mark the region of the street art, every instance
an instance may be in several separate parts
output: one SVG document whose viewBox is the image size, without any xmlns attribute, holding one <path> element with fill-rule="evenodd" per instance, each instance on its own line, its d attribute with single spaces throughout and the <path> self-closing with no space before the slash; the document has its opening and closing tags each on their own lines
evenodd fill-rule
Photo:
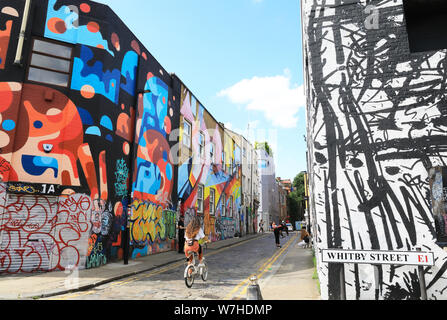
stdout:
<svg viewBox="0 0 447 320">
<path fill-rule="evenodd" d="M 130 219 L 130 224 L 131 242 L 133 245 L 133 250 L 132 257 L 143 256 L 150 254 L 175 249 L 175 244 L 174 243 L 176 232 L 176 212 L 171 210 L 163 210 L 162 206 L 147 202 L 142 202 L 138 200 L 134 200 L 132 207 L 132 215 Z"/>
<path fill-rule="evenodd" d="M 311 101 L 308 118 L 309 152 L 312 156 L 311 203 L 312 214 L 316 219 L 317 243 L 324 248 L 337 248 L 371 250 L 412 250 L 417 246 L 436 254 L 436 266 L 425 270 L 429 299 L 445 298 L 445 280 L 447 265 L 447 254 L 436 244 L 437 236 L 430 197 L 429 169 L 445 165 L 446 127 L 444 90 L 446 55 L 444 51 L 409 54 L 402 3 L 394 0 L 376 2 L 380 15 L 380 31 L 365 29 L 363 11 L 367 4 L 324 6 L 319 2 L 308 0 L 304 5 L 307 18 L 305 36 L 309 51 L 308 64 L 312 82 L 308 93 Z M 374 283 L 372 265 L 345 265 L 345 274 L 349 299 L 419 299 L 420 290 L 415 267 L 379 266 L 379 296 L 369 286 L 363 286 L 361 280 Z M 338 299 L 340 295 L 339 275 L 341 267 L 331 264 L 320 264 L 319 275 L 324 299 Z"/>
<path fill-rule="evenodd" d="M 75 195 L 67 197 L 58 197 L 47 198 L 36 196 L 27 196 L 21 195 L 7 199 L 4 185 L 0 183 L 0 220 L 1 234 L 0 257 L 0 272 L 11 273 L 62 270 L 69 266 L 78 266 L 85 262 L 87 255 L 83 245 L 87 241 L 90 230 L 89 219 L 92 207 L 92 203 L 89 196 L 83 195 Z"/>
<path fill-rule="evenodd" d="M 176 212 L 171 210 L 165 210 L 164 209 L 162 218 L 165 225 L 166 230 L 167 238 L 171 240 L 175 238 L 176 234 Z"/>
<path fill-rule="evenodd" d="M 83 252 L 81 258 L 71 261 L 71 265 L 83 268 L 97 267 L 122 256 L 122 242 L 121 233 L 127 223 L 127 207 L 129 203 L 129 169 L 135 106 L 138 61 L 140 56 L 147 62 L 148 55 L 127 29 L 117 25 L 110 26 L 106 21 L 98 21 L 94 18 L 103 6 L 93 3 L 62 0 L 50 0 L 47 7 L 43 37 L 76 45 L 71 82 L 69 92 L 41 84 L 8 82 L 8 66 L 4 64 L 13 25 L 22 8 L 15 8 L 14 4 L 1 10 L 0 21 L 0 182 L 11 183 L 7 186 L 16 194 L 33 194 L 38 201 L 45 201 L 43 189 L 56 190 L 56 195 L 74 197 L 89 196 L 90 206 L 85 221 L 88 227 L 78 242 L 70 242 L 76 249 L 89 248 L 88 252 Z M 53 201 L 52 209 L 53 215 L 61 209 L 61 202 Z M 54 266 L 46 267 L 42 265 L 31 270 L 54 270 Z M 23 267 L 14 269 L 19 272 L 29 268 Z M 7 235 L 3 224 L 0 233 Z M 2 248 L 6 246 L 5 237 L 1 244 Z M 8 247 L 11 252 L 17 249 Z M 3 257 L 4 264 L 9 260 Z"/>
<path fill-rule="evenodd" d="M 6 60 L 8 52 L 11 33 L 12 28 L 14 20 L 13 17 L 19 17 L 17 10 L 8 6 L 6 6 L 1 9 L 0 14 L 0 70 L 5 68 Z"/>
<path fill-rule="evenodd" d="M 127 52 L 123 61 L 122 70 L 116 69 L 103 71 L 104 67 L 104 63 L 99 58 L 95 58 L 94 51 L 86 46 L 82 46 L 80 58 L 75 57 L 73 67 L 73 75 L 71 87 L 74 90 L 80 91 L 83 96 L 88 99 L 92 97 L 96 94 L 102 95 L 114 103 L 118 105 L 120 88 L 133 95 L 135 90 L 135 82 L 138 57 L 135 52 Z M 123 74 L 127 82 L 122 84 L 120 79 Z M 110 130 L 111 128 L 106 126 Z"/>
<path fill-rule="evenodd" d="M 182 87 L 180 112 L 192 125 L 192 156 L 178 167 L 178 196 L 183 199 L 182 204 L 182 211 L 197 211 L 197 193 L 199 184 L 204 186 L 204 229 L 209 240 L 214 241 L 225 239 L 234 236 L 236 219 L 230 219 L 223 217 L 221 208 L 223 199 L 222 195 L 225 195 L 225 211 L 229 213 L 230 203 L 230 196 L 233 196 L 234 202 L 231 207 L 237 210 L 240 206 L 240 166 L 234 166 L 233 171 L 225 170 L 225 164 L 220 156 L 224 150 L 224 138 L 219 131 L 219 126 L 216 122 L 215 127 L 208 128 L 204 117 L 206 116 L 204 109 L 186 88 Z M 240 163 L 240 148 L 228 139 L 225 148 L 226 152 L 235 163 Z M 210 188 L 214 189 L 215 199 L 215 218 L 210 215 L 209 205 Z M 204 137 L 204 157 L 201 156 L 199 142 L 201 132 Z M 210 155 L 210 148 L 213 148 L 214 160 Z"/>
<path fill-rule="evenodd" d="M 142 256 L 175 248 L 175 217 L 170 214 L 176 207 L 173 193 L 175 168 L 171 151 L 172 143 L 169 136 L 173 127 L 173 101 L 176 97 L 170 93 L 170 89 L 161 77 L 155 76 L 152 71 L 145 72 L 145 66 L 140 72 L 145 74 L 142 93 L 138 95 L 138 103 L 135 118 L 135 129 L 134 162 L 131 188 L 133 197 L 130 227 L 132 250 L 132 257 Z M 127 117 L 122 117 L 122 122 L 128 121 Z M 135 42 L 134 47 L 139 50 Z"/>
<path fill-rule="evenodd" d="M 86 267 L 87 269 L 99 267 L 106 264 L 107 263 L 107 259 L 104 253 L 103 243 L 101 241 L 97 241 L 98 238 L 96 234 L 94 234 L 89 238 L 89 242 L 88 255 L 86 261 Z"/>
<path fill-rule="evenodd" d="M 169 144 L 167 140 L 167 127 L 165 124 L 170 122 L 168 114 L 168 102 L 169 94 L 167 85 L 160 79 L 149 74 L 148 79 L 145 86 L 145 90 L 151 91 L 140 96 L 139 100 L 136 130 L 136 141 L 138 141 L 133 187 L 134 197 L 140 199 L 146 199 L 150 201 L 161 205 L 166 209 L 171 203 L 171 195 L 173 188 L 173 184 L 174 168 Z"/>
<path fill-rule="evenodd" d="M 240 156 L 240 149 L 232 142 L 224 143 L 223 129 L 215 121 L 209 129 L 204 121 L 209 115 L 203 106 L 198 106 L 197 100 L 188 92 L 173 87 L 173 79 L 108 7 L 91 1 L 65 0 L 47 0 L 33 7 L 33 22 L 29 26 L 41 25 L 27 32 L 25 51 L 29 48 L 35 36 L 43 42 L 62 43 L 71 48 L 71 73 L 66 87 L 28 80 L 27 71 L 29 52 L 23 52 L 23 74 L 19 74 L 11 62 L 16 44 L 9 40 L 18 38 L 23 2 L 15 0 L 0 8 L 0 184 L 0 272 L 29 272 L 98 267 L 123 257 L 123 247 L 128 244 L 131 258 L 175 249 L 178 194 L 182 196 L 183 210 L 195 214 L 198 183 L 205 185 L 205 194 L 208 198 L 210 188 L 215 189 L 215 215 L 206 214 L 204 224 L 208 237 L 214 241 L 234 236 L 236 226 L 232 215 L 221 217 L 221 207 L 237 212 L 240 202 L 240 174 L 237 164 L 233 169 L 225 168 L 220 155 L 227 147 L 230 160 Z M 178 131 L 181 101 L 183 115 L 194 123 L 193 134 L 194 156 L 178 168 L 173 155 L 178 138 L 171 137 Z M 202 166 L 198 151 L 199 132 L 204 132 L 206 161 Z M 126 227 L 130 232 L 128 243 L 124 237 Z M 214 160 L 209 157 L 211 151 L 216 155 Z M 234 203 L 229 203 L 231 195 Z"/>
<path fill-rule="evenodd" d="M 116 195 L 119 197 L 123 197 L 127 196 L 127 189 L 128 183 L 129 171 L 125 162 L 124 159 L 117 160 L 115 176 L 116 178 L 115 189 Z"/>
<path fill-rule="evenodd" d="M 3 174 L 3 181 L 18 181 L 37 182 L 54 184 L 80 186 L 79 173 L 77 167 L 77 151 L 83 140 L 82 123 L 74 103 L 59 91 L 38 85 L 14 83 L 0 83 L 0 95 L 2 99 L 0 111 L 2 123 L 0 134 L 4 139 L 1 144 L 1 156 L 10 163 L 14 171 L 7 176 Z M 51 95 L 51 102 L 45 100 L 45 93 Z M 23 110 L 19 118 L 16 110 Z"/>
<path fill-rule="evenodd" d="M 107 27 L 103 22 L 99 23 L 92 19 L 84 25 L 80 25 L 80 11 L 83 13 L 89 13 L 91 9 L 89 3 L 81 3 L 79 7 L 75 5 L 59 5 L 58 2 L 63 2 L 56 0 L 49 0 L 45 28 L 45 37 L 64 42 L 87 45 L 91 47 L 95 47 L 103 49 L 113 56 L 114 56 L 114 52 L 109 49 L 108 42 L 104 37 L 103 33 Z"/>
</svg>

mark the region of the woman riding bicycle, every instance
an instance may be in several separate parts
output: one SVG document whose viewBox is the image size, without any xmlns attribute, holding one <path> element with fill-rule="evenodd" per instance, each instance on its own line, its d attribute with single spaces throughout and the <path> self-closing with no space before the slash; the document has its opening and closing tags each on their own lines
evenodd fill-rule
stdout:
<svg viewBox="0 0 447 320">
<path fill-rule="evenodd" d="M 194 216 L 192 220 L 186 228 L 185 233 L 185 244 L 184 251 L 187 258 L 189 258 L 189 264 L 193 263 L 192 262 L 192 256 L 189 255 L 189 252 L 194 252 L 198 253 L 199 257 L 199 266 L 203 265 L 203 253 L 201 244 L 205 239 L 205 235 L 203 231 L 199 217 Z"/>
</svg>

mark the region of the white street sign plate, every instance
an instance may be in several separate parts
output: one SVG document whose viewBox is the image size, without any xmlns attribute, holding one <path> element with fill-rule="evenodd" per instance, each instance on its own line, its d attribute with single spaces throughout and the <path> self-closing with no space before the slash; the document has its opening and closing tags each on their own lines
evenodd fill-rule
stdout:
<svg viewBox="0 0 447 320">
<path fill-rule="evenodd" d="M 434 266 L 434 256 L 433 252 L 409 251 L 382 251 L 354 250 L 332 249 L 322 249 L 322 261 L 326 263 L 346 263 L 369 264 L 411 265 L 422 266 Z"/>
</svg>

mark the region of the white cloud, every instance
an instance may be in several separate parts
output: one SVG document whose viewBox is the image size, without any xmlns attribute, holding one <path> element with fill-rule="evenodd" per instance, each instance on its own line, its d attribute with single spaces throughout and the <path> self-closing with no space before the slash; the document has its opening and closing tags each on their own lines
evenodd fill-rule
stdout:
<svg viewBox="0 0 447 320">
<path fill-rule="evenodd" d="M 285 128 L 293 128 L 297 126 L 299 109 L 305 105 L 305 99 L 303 86 L 291 85 L 291 77 L 290 70 L 286 69 L 283 75 L 268 77 L 254 77 L 251 79 L 244 79 L 230 87 L 219 92 L 218 97 L 227 97 L 232 103 L 245 105 L 246 110 L 261 111 L 267 119 L 271 121 L 274 126 Z"/>
</svg>

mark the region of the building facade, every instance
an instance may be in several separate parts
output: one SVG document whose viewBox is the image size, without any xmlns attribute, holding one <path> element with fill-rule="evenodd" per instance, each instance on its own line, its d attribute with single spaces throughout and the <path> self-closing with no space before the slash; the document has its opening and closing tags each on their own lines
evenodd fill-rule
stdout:
<svg viewBox="0 0 447 320">
<path fill-rule="evenodd" d="M 205 233 L 212 242 L 232 237 L 240 231 L 241 192 L 241 148 L 232 137 L 225 132 L 225 128 L 209 113 L 177 76 L 173 75 L 174 87 L 181 92 L 180 97 L 180 117 L 178 179 L 177 193 L 179 200 L 181 214 L 185 214 L 185 225 L 191 217 L 197 214 L 203 218 L 205 229 Z"/>
<path fill-rule="evenodd" d="M 446 236 L 445 186 L 447 126 L 445 108 L 446 50 L 445 42 L 435 42 L 440 22 L 444 21 L 446 9 L 442 1 L 338 1 L 303 0 L 302 5 L 302 23 L 307 111 L 309 207 L 321 289 L 323 299 L 341 299 L 345 293 L 348 300 L 371 300 L 420 299 L 423 288 L 420 284 L 421 276 L 417 266 L 388 264 L 378 265 L 349 263 L 345 264 L 326 263 L 321 260 L 321 249 L 397 251 L 415 251 L 419 249 L 434 254 L 434 265 L 423 269 L 428 299 L 446 299 L 445 280 L 447 267 Z M 443 19 L 438 19 L 434 12 L 439 13 Z"/>
<path fill-rule="evenodd" d="M 279 200 L 278 187 L 276 181 L 274 156 L 270 150 L 265 148 L 263 144 L 259 144 L 256 146 L 257 160 L 258 158 L 259 181 L 260 205 L 258 212 L 258 219 L 264 221 L 266 230 L 268 226 L 270 226 L 273 221 L 278 224 L 280 222 L 279 217 Z"/>
<path fill-rule="evenodd" d="M 277 178 L 276 178 L 278 194 L 278 201 L 277 205 L 279 209 L 279 220 L 280 222 L 288 220 L 289 216 L 287 206 L 287 197 L 289 190 L 290 192 L 290 187 L 288 184 L 290 181 L 283 180 L 279 177 Z"/>
<path fill-rule="evenodd" d="M 177 77 L 167 72 L 108 6 L 90 1 L 66 0 L 11 0 L 0 4 L 0 273 L 9 273 L 63 270 L 67 268 L 95 268 L 112 261 L 142 256 L 176 249 L 176 223 L 179 214 L 186 215 L 186 222 L 192 214 L 198 214 L 203 220 L 206 234 L 212 242 L 234 236 L 239 227 L 237 213 L 241 205 L 241 149 Z"/>
<path fill-rule="evenodd" d="M 242 156 L 241 197 L 241 235 L 243 235 L 257 232 L 258 221 L 257 208 L 259 203 L 258 194 L 258 183 L 257 156 L 253 146 L 244 136 L 233 131 L 225 127 L 226 132 L 242 147 Z"/>
</svg>

